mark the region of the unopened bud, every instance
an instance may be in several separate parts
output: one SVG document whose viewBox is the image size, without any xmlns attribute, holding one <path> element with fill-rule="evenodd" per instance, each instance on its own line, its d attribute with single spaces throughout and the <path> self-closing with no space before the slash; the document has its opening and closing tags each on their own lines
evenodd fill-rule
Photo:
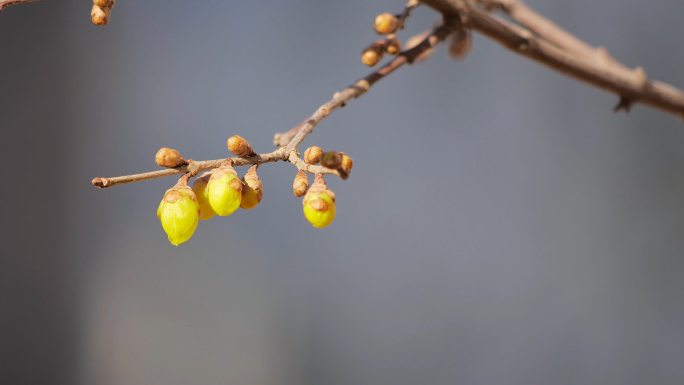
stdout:
<svg viewBox="0 0 684 385">
<path fill-rule="evenodd" d="M 320 160 L 322 166 L 327 168 L 334 169 L 339 169 L 342 164 L 342 158 L 340 154 L 334 151 L 326 152 L 322 154 L 321 161 Z"/>
<path fill-rule="evenodd" d="M 188 187 L 187 182 L 189 178 L 189 174 L 185 174 L 172 189 L 167 190 L 157 210 L 157 215 L 160 220 L 163 227 L 168 236 L 169 241 L 176 246 L 188 240 L 193 234 L 198 224 L 200 210 L 194 191 Z"/>
<path fill-rule="evenodd" d="M 304 170 L 299 170 L 295 177 L 293 184 L 293 191 L 295 196 L 300 197 L 304 196 L 307 192 L 309 187 L 309 180 L 307 175 Z"/>
<path fill-rule="evenodd" d="M 306 194 L 303 199 L 303 210 L 306 218 L 315 228 L 322 228 L 328 226 L 334 219 L 336 208 L 336 198 L 333 192 L 327 188 L 322 174 L 316 174 L 314 183 Z"/>
<path fill-rule="evenodd" d="M 320 147 L 316 146 L 312 146 L 307 149 L 304 154 L 304 161 L 308 164 L 317 164 L 320 160 L 323 153 L 323 151 Z"/>
<path fill-rule="evenodd" d="M 256 155 L 256 154 L 247 140 L 237 135 L 235 135 L 228 139 L 227 144 L 229 151 L 239 157 L 248 157 Z"/>
<path fill-rule="evenodd" d="M 220 216 L 226 216 L 231 214 L 240 206 L 242 195 L 242 183 L 233 167 L 229 165 L 223 165 L 213 171 L 207 186 L 208 196 L 208 200 L 213 210 Z"/>
<path fill-rule="evenodd" d="M 194 180 L 192 189 L 196 196 L 199 205 L 200 211 L 200 220 L 206 220 L 216 215 L 209 202 L 208 197 L 208 191 L 207 186 L 212 173 L 210 172 L 206 172 Z"/>
<path fill-rule="evenodd" d="M 374 66 L 382 60 L 384 51 L 384 44 L 383 40 L 378 42 L 375 42 L 365 48 L 362 54 L 362 62 L 368 66 Z"/>
<path fill-rule="evenodd" d="M 342 152 L 338 153 L 340 154 L 342 158 L 341 167 L 347 174 L 350 173 L 351 170 L 353 166 L 353 161 L 349 156 Z"/>
<path fill-rule="evenodd" d="M 397 30 L 398 24 L 398 20 L 396 16 L 388 13 L 384 13 L 377 16 L 375 20 L 374 28 L 378 34 L 384 35 L 388 34 L 393 33 Z"/>
<path fill-rule="evenodd" d="M 91 18 L 94 25 L 100 26 L 104 26 L 108 23 L 111 13 L 109 6 L 101 7 L 96 4 L 94 4 L 91 10 Z"/>
<path fill-rule="evenodd" d="M 472 35 L 470 31 L 462 29 L 455 32 L 451 35 L 451 40 L 448 51 L 451 58 L 456 59 L 460 59 L 464 58 L 468 54 L 471 49 L 472 45 Z"/>
<path fill-rule="evenodd" d="M 258 165 L 252 165 L 248 171 L 242 179 L 243 184 L 242 197 L 240 207 L 244 209 L 251 209 L 257 206 L 261 202 L 263 195 L 263 185 L 258 177 L 257 172 Z"/>
<path fill-rule="evenodd" d="M 168 148 L 161 148 L 156 154 L 155 159 L 156 163 L 160 166 L 164 167 L 171 168 L 177 167 L 188 163 L 180 154 L 177 150 Z"/>
<path fill-rule="evenodd" d="M 395 37 L 390 37 L 392 38 L 387 39 L 385 46 L 385 50 L 388 54 L 392 55 L 396 55 L 400 53 L 401 51 L 401 44 L 399 40 Z"/>
</svg>

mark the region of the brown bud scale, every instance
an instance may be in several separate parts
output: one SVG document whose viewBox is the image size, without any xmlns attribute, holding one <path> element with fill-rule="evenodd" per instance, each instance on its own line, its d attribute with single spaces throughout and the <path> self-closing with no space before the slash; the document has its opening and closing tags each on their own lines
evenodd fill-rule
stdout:
<svg viewBox="0 0 684 385">
<path fill-rule="evenodd" d="M 256 155 L 256 154 L 252 147 L 247 140 L 237 135 L 235 135 L 228 139 L 227 144 L 229 151 L 237 156 L 242 157 L 248 157 Z"/>
<path fill-rule="evenodd" d="M 96 4 L 94 4 L 91 10 L 91 17 L 93 24 L 99 26 L 103 26 L 107 25 L 111 14 L 111 11 L 109 7 L 101 7 Z"/>
<path fill-rule="evenodd" d="M 320 160 L 323 153 L 323 151 L 320 147 L 316 146 L 312 146 L 307 149 L 304 154 L 304 161 L 308 164 L 317 164 Z"/>
<path fill-rule="evenodd" d="M 309 187 L 309 180 L 307 175 L 304 170 L 300 170 L 295 177 L 293 184 L 293 191 L 295 196 L 300 197 L 304 196 L 307 192 Z"/>
<path fill-rule="evenodd" d="M 158 165 L 163 167 L 172 168 L 180 166 L 188 163 L 180 154 L 177 150 L 168 148 L 162 148 L 155 154 L 155 160 Z"/>
</svg>

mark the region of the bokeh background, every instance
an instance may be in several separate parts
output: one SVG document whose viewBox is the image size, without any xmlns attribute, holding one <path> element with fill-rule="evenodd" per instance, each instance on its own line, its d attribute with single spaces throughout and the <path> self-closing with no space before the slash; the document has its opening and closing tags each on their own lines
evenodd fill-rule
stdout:
<svg viewBox="0 0 684 385">
<path fill-rule="evenodd" d="M 155 170 L 154 155 L 159 147 L 172 147 L 193 160 L 226 157 L 225 139 L 236 133 L 248 138 L 259 152 L 272 151 L 272 134 L 292 128 L 333 95 L 370 71 L 359 62 L 361 49 L 376 38 L 370 24 L 378 13 L 401 11 L 401 1 L 118 1 L 108 27 L 94 27 L 89 20 L 90 1 L 49 1 L 13 6 L 0 13 L 0 149 L 4 166 L 0 219 L 0 384 L 105 384 L 682 384 L 684 374 L 684 125 L 676 118 L 639 105 L 628 115 L 610 112 L 618 97 L 565 78 L 476 34 L 472 54 L 460 63 L 447 58 L 443 47 L 425 64 L 403 68 L 324 121 L 304 143 L 347 152 L 356 162 L 349 181 L 328 180 L 338 197 L 338 215 L 329 229 L 316 230 L 302 217 L 301 201 L 290 193 L 295 169 L 281 162 L 260 168 L 266 196 L 258 208 L 201 223 L 191 241 L 173 248 L 154 214 L 160 199 L 175 180 L 169 178 L 99 190 L 90 185 L 91 178 Z M 532 7 L 593 44 L 605 46 L 626 65 L 644 67 L 650 76 L 684 88 L 684 3 L 677 0 L 527 1 Z M 416 10 L 402 39 L 428 27 L 439 17 L 427 7 Z"/>
</svg>

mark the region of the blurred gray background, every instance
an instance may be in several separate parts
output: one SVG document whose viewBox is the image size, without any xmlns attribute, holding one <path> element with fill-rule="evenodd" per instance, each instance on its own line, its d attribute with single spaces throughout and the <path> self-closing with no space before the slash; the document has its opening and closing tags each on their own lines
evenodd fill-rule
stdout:
<svg viewBox="0 0 684 385">
<path fill-rule="evenodd" d="M 175 248 L 169 243 L 154 212 L 172 178 L 96 190 L 90 179 L 154 170 L 153 156 L 159 147 L 172 147 L 193 160 L 226 157 L 225 139 L 237 133 L 249 139 L 258 152 L 272 151 L 272 134 L 292 128 L 333 95 L 370 71 L 359 61 L 362 48 L 377 38 L 370 26 L 377 13 L 401 11 L 403 1 L 118 1 L 108 27 L 92 26 L 89 1 L 49 1 L 13 6 L 0 13 L 0 149 L 4 163 L 0 233 L 0 384 L 12 384 L 540 384 L 681 384 L 684 380 L 684 125 L 674 117 L 637 105 L 629 115 L 610 112 L 618 97 L 565 78 L 476 34 L 472 55 L 458 63 L 447 58 L 443 47 L 425 64 L 403 68 L 324 121 L 304 143 L 347 152 L 356 162 L 349 181 L 328 180 L 338 199 L 338 215 L 329 229 L 315 229 L 303 218 L 301 201 L 290 193 L 295 168 L 279 162 L 259 169 L 266 195 L 258 208 L 202 223 L 190 241 Z M 684 2 L 677 0 L 548 1 L 528 0 L 528 4 L 592 44 L 605 46 L 628 66 L 642 65 L 652 77 L 684 88 Z M 439 17 L 429 8 L 417 9 L 401 39 L 430 26 Z"/>
</svg>

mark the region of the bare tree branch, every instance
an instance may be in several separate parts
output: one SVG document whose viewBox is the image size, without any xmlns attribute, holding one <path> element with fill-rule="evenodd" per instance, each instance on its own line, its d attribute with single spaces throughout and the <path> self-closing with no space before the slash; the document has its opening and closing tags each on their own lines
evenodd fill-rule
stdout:
<svg viewBox="0 0 684 385">
<path fill-rule="evenodd" d="M 616 94 L 621 98 L 616 109 L 627 109 L 634 103 L 641 103 L 675 115 L 684 119 L 684 93 L 673 86 L 656 81 L 650 81 L 642 68 L 631 70 L 609 58 L 601 49 L 596 49 L 576 38 L 535 13 L 517 1 L 501 1 L 502 8 L 518 21 L 539 34 L 539 37 L 528 30 L 504 21 L 468 1 L 462 0 L 420 0 L 425 4 L 442 13 L 446 20 L 450 20 L 463 26 L 477 31 L 489 37 L 515 52 L 577 79 Z"/>
<path fill-rule="evenodd" d="M 24 3 L 39 1 L 40 0 L 0 0 L 0 11 L 4 10 L 4 8 L 14 5 Z"/>
<path fill-rule="evenodd" d="M 417 46 L 403 52 L 384 66 L 341 92 L 335 94 L 331 100 L 317 109 L 315 113 L 301 125 L 295 128 L 301 127 L 298 131 L 293 133 L 294 129 L 287 133 L 277 134 L 274 141 L 278 144 L 279 140 L 290 139 L 282 147 L 275 151 L 250 157 L 244 157 L 231 158 L 234 166 L 240 166 L 281 161 L 288 161 L 301 170 L 314 174 L 318 173 L 334 175 L 347 179 L 340 171 L 305 163 L 299 156 L 297 149 L 318 124 L 334 110 L 344 105 L 349 101 L 362 95 L 375 83 L 406 63 L 411 63 L 422 53 L 433 48 L 437 43 L 445 39 L 453 30 L 453 25 L 444 25 L 436 28 Z M 218 160 L 195 161 L 189 160 L 187 165 L 150 172 L 109 178 L 93 178 L 92 183 L 95 187 L 102 188 L 190 172 L 196 176 L 199 172 L 219 167 L 226 159 L 216 159 Z"/>
</svg>

